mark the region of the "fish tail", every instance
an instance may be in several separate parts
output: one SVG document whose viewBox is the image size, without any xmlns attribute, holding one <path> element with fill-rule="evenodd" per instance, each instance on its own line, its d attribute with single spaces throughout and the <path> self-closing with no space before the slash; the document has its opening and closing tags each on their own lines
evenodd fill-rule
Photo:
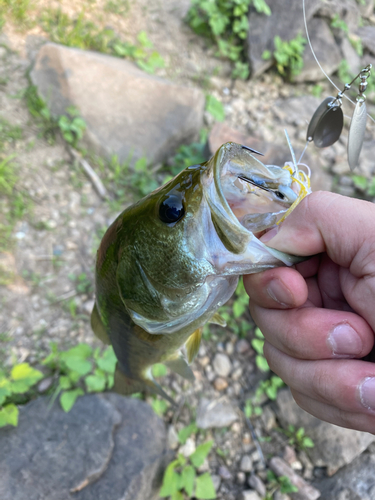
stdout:
<svg viewBox="0 0 375 500">
<path fill-rule="evenodd" d="M 162 388 L 159 384 L 152 379 L 152 376 L 139 379 L 134 379 L 126 376 L 121 370 L 118 363 L 114 375 L 114 384 L 112 389 L 113 391 L 123 395 L 130 395 L 135 393 L 140 392 L 150 391 L 159 395 L 166 399 L 168 402 L 174 406 L 177 406 L 175 402 Z"/>
</svg>

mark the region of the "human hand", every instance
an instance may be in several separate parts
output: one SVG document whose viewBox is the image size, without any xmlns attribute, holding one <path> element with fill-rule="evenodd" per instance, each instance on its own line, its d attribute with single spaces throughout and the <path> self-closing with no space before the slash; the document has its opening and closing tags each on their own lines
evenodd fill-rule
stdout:
<svg viewBox="0 0 375 500">
<path fill-rule="evenodd" d="M 291 254 L 306 256 L 321 254 L 292 268 L 277 268 L 257 274 L 244 276 L 245 288 L 250 297 L 250 312 L 265 336 L 264 353 L 271 369 L 289 385 L 296 402 L 304 409 L 320 419 L 345 427 L 375 433 L 375 364 L 360 359 L 369 354 L 374 344 L 375 316 L 375 205 L 364 201 L 348 198 L 328 192 L 315 192 L 304 199 L 283 223 L 276 235 L 270 239 L 272 232 L 266 234 L 262 239 L 267 245 Z"/>
</svg>

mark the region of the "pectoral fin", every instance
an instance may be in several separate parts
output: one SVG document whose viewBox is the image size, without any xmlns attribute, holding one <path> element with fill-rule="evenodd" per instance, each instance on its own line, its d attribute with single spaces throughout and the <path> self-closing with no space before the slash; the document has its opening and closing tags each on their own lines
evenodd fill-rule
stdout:
<svg viewBox="0 0 375 500">
<path fill-rule="evenodd" d="M 197 354 L 198 353 L 201 341 L 202 333 L 202 328 L 198 328 L 188 339 L 185 344 L 185 347 L 187 351 L 187 355 L 189 363 L 191 363 Z"/>
<path fill-rule="evenodd" d="M 227 324 L 224 318 L 217 312 L 216 312 L 209 321 L 209 323 L 216 324 L 220 326 L 225 327 L 227 326 Z"/>
<path fill-rule="evenodd" d="M 182 356 L 179 352 L 176 356 L 163 362 L 174 372 L 178 374 L 184 378 L 190 381 L 194 381 L 195 377 L 191 369 L 186 360 Z"/>
<path fill-rule="evenodd" d="M 95 303 L 91 316 L 91 327 L 95 335 L 105 344 L 109 345 L 112 343 L 111 342 L 106 331 L 103 323 L 100 317 L 99 312 L 97 308 L 97 305 Z"/>
</svg>

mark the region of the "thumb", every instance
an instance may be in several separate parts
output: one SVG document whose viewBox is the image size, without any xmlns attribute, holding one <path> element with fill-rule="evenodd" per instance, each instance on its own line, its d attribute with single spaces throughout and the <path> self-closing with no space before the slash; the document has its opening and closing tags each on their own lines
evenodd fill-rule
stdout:
<svg viewBox="0 0 375 500">
<path fill-rule="evenodd" d="M 349 267 L 357 252 L 362 248 L 364 257 L 368 248 L 368 254 L 375 246 L 375 207 L 372 203 L 342 196 L 334 193 L 319 191 L 311 194 L 305 198 L 301 202 L 282 224 L 276 235 L 270 231 L 260 239 L 269 246 L 287 253 L 304 256 L 314 255 L 326 251 L 332 260 L 343 267 Z"/>
</svg>

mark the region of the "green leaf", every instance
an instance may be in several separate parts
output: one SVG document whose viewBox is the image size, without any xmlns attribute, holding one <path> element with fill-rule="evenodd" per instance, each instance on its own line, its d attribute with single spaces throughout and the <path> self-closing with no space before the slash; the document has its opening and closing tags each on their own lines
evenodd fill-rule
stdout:
<svg viewBox="0 0 375 500">
<path fill-rule="evenodd" d="M 257 337 L 261 339 L 264 339 L 264 336 L 260 329 L 257 326 L 254 331 L 254 335 Z"/>
<path fill-rule="evenodd" d="M 146 48 L 152 48 L 153 46 L 152 42 L 149 39 L 146 32 L 143 30 L 138 34 L 137 39 L 142 46 Z"/>
<path fill-rule="evenodd" d="M 174 493 L 173 493 L 170 498 L 170 500 L 184 500 L 184 494 L 178 491 Z"/>
<path fill-rule="evenodd" d="M 204 443 L 198 446 L 193 454 L 189 457 L 192 464 L 196 467 L 200 467 L 203 463 L 205 459 L 208 455 L 213 445 L 213 441 L 212 440 Z"/>
<path fill-rule="evenodd" d="M 196 477 L 196 473 L 194 468 L 190 465 L 188 465 L 182 470 L 181 479 L 182 488 L 184 488 L 189 497 L 192 497 L 193 493 L 195 477 Z"/>
<path fill-rule="evenodd" d="M 216 499 L 216 494 L 212 480 L 211 476 L 208 472 L 202 475 L 201 475 L 196 478 L 196 484 L 195 497 L 200 500 L 207 500 Z"/>
<path fill-rule="evenodd" d="M 96 375 L 89 375 L 85 378 L 85 382 L 87 389 L 88 392 L 100 392 L 104 391 L 106 384 L 106 378 L 105 374 L 101 375 L 98 373 L 94 374 Z"/>
<path fill-rule="evenodd" d="M 11 382 L 10 388 L 13 393 L 22 393 L 27 392 L 30 388 L 32 386 L 41 379 L 43 378 L 43 374 L 40 371 L 33 368 L 27 363 L 21 363 L 13 367 L 11 371 L 11 379 L 14 379 Z"/>
<path fill-rule="evenodd" d="M 8 396 L 12 394 L 11 385 L 10 381 L 4 377 L 0 378 L 0 406 L 2 405 L 6 398 Z"/>
<path fill-rule="evenodd" d="M 366 177 L 359 175 L 353 175 L 352 178 L 355 187 L 362 191 L 365 191 L 368 185 L 368 180 Z"/>
<path fill-rule="evenodd" d="M 70 378 L 67 376 L 60 376 L 59 379 L 59 385 L 61 389 L 65 390 L 70 389 L 72 384 Z"/>
<path fill-rule="evenodd" d="M 313 448 L 315 445 L 312 439 L 308 437 L 304 437 L 303 440 L 303 447 L 309 448 Z"/>
<path fill-rule="evenodd" d="M 164 415 L 168 408 L 168 406 L 167 402 L 163 399 L 153 399 L 151 404 L 153 409 L 157 415 L 162 416 Z"/>
<path fill-rule="evenodd" d="M 109 346 L 109 347 L 105 349 L 102 355 L 97 359 L 97 363 L 98 367 L 108 373 L 112 374 L 114 373 L 117 361 L 116 357 L 113 350 L 112 346 Z"/>
<path fill-rule="evenodd" d="M 60 396 L 60 402 L 62 407 L 65 412 L 69 412 L 78 397 L 84 394 L 84 392 L 81 388 L 77 388 L 77 389 L 66 391 Z"/>
<path fill-rule="evenodd" d="M 0 409 L 0 427 L 4 427 L 6 425 L 18 426 L 18 416 L 19 412 L 17 407 L 13 404 L 9 404 L 4 407 Z"/>
<path fill-rule="evenodd" d="M 172 495 L 179 490 L 180 479 L 180 475 L 175 471 L 175 467 L 179 465 L 179 460 L 175 460 L 168 465 L 164 474 L 162 487 L 159 493 L 159 497 L 167 497 Z"/>
<path fill-rule="evenodd" d="M 266 358 L 263 357 L 265 356 L 257 355 L 255 360 L 256 362 L 257 367 L 262 371 L 266 372 L 270 371 L 270 369 L 267 361 Z"/>
<path fill-rule="evenodd" d="M 161 377 L 166 375 L 167 371 L 165 364 L 157 363 L 156 364 L 152 366 L 152 375 L 156 378 Z"/>
<path fill-rule="evenodd" d="M 261 355 L 263 354 L 263 350 L 264 340 L 256 338 L 255 338 L 251 340 L 251 344 L 254 349 L 257 353 Z"/>
<path fill-rule="evenodd" d="M 220 122 L 224 121 L 225 117 L 225 111 L 222 103 L 212 95 L 208 95 L 206 99 L 206 111 L 212 115 L 215 120 Z"/>
<path fill-rule="evenodd" d="M 178 439 L 180 443 L 181 444 L 185 444 L 187 440 L 192 434 L 196 433 L 198 429 L 195 423 L 193 423 L 181 429 L 178 433 Z"/>
</svg>

